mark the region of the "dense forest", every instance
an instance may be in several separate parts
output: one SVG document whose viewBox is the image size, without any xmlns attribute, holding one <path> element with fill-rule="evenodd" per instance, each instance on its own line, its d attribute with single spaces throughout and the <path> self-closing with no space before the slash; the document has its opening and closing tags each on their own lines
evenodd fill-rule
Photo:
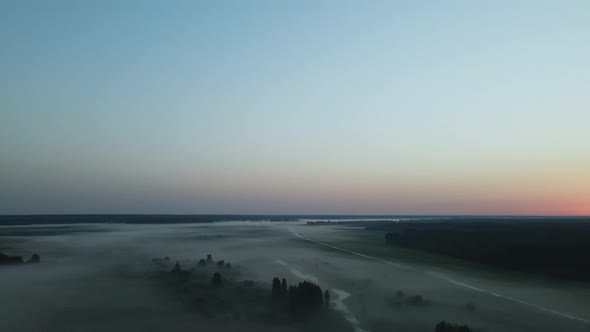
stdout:
<svg viewBox="0 0 590 332">
<path fill-rule="evenodd" d="M 381 228 L 386 230 L 385 241 L 387 245 L 422 250 L 509 269 L 535 273 L 546 276 L 553 276 L 585 281 L 590 280 L 590 223 L 580 222 L 535 222 L 519 223 L 497 222 L 435 222 L 413 223 L 391 223 Z"/>
</svg>

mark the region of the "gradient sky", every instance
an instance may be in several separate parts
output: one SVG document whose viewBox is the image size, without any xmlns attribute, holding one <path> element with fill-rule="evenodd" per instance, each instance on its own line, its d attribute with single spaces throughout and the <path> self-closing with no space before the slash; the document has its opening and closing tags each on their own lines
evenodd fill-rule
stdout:
<svg viewBox="0 0 590 332">
<path fill-rule="evenodd" d="M 506 214 L 590 215 L 590 1 L 64 1 L 2 0 L 0 4 L 0 214 L 41 213 L 177 213 Z"/>
</svg>

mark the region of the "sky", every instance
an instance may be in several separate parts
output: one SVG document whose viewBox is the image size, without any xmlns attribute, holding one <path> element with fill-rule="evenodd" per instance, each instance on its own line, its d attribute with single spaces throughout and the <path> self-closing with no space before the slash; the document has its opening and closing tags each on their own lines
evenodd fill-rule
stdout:
<svg viewBox="0 0 590 332">
<path fill-rule="evenodd" d="M 223 1 L 54 1 L 2 0 L 0 4 L 0 214 L 91 213 L 354 214 L 473 214 L 590 215 L 590 1 Z"/>
</svg>

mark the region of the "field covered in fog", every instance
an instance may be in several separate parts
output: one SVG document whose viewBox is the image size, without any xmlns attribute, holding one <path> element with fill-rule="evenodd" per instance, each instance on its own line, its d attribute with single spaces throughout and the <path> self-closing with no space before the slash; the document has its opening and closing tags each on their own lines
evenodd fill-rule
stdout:
<svg viewBox="0 0 590 332">
<path fill-rule="evenodd" d="M 589 331 L 590 288 L 586 284 L 537 278 L 527 275 L 500 271 L 453 259 L 406 249 L 395 249 L 385 246 L 381 233 L 340 225 L 309 226 L 302 222 L 246 222 L 236 221 L 201 224 L 148 225 L 104 224 L 0 227 L 0 253 L 29 257 L 35 253 L 41 256 L 41 264 L 0 265 L 0 331 L 278 331 L 434 331 L 435 325 L 441 321 L 468 325 L 472 331 Z M 309 317 L 288 314 L 271 302 L 271 282 L 274 277 L 286 278 L 291 285 L 307 279 L 331 293 L 329 308 Z M 208 281 L 216 267 L 199 268 L 199 261 L 208 254 L 231 265 L 231 269 L 218 270 L 224 276 L 225 288 L 211 289 Z M 185 271 L 193 271 L 180 288 L 171 270 L 177 260 Z"/>
</svg>

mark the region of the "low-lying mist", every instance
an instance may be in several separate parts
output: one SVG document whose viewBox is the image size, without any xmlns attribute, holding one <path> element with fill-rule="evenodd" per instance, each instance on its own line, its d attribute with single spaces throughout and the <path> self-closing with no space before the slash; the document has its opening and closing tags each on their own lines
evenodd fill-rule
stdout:
<svg viewBox="0 0 590 332">
<path fill-rule="evenodd" d="M 27 257 L 38 253 L 41 263 L 0 266 L 0 331 L 194 331 L 317 330 L 318 326 L 327 331 L 434 331 L 436 324 L 443 321 L 467 325 L 473 331 L 588 331 L 588 324 L 549 313 L 525 305 L 456 285 L 434 277 L 430 272 L 447 273 L 444 260 L 437 264 L 415 263 L 411 269 L 401 268 L 337 250 L 294 236 L 289 227 L 310 238 L 367 252 L 372 248 L 361 246 L 363 239 L 355 240 L 359 230 L 324 226 L 309 227 L 299 223 L 241 222 L 226 222 L 210 224 L 147 225 L 103 224 L 99 225 L 4 227 L 0 230 L 0 252 Z M 572 289 L 560 284 L 550 285 L 529 284 L 521 280 L 517 283 L 454 270 L 452 276 L 471 283 L 519 296 L 536 303 L 569 310 L 579 305 L 579 313 L 586 310 L 590 296 L 587 289 Z M 271 302 L 271 281 L 275 277 L 288 279 L 290 286 L 306 279 L 331 292 L 330 302 L 321 319 L 290 315 Z M 199 261 L 208 255 L 231 264 L 233 273 L 220 272 L 227 282 L 226 286 L 239 292 L 224 291 L 228 314 L 216 315 L 201 310 L 202 302 L 215 303 L 218 292 L 209 289 L 209 270 L 198 270 Z M 185 271 L 193 271 L 181 288 L 172 281 L 169 271 L 177 260 Z M 169 257 L 170 265 L 162 269 L 152 259 Z M 256 289 L 248 293 L 241 293 L 245 281 L 251 282 Z M 232 297 L 255 294 L 251 302 L 246 298 L 232 301 Z"/>
</svg>

